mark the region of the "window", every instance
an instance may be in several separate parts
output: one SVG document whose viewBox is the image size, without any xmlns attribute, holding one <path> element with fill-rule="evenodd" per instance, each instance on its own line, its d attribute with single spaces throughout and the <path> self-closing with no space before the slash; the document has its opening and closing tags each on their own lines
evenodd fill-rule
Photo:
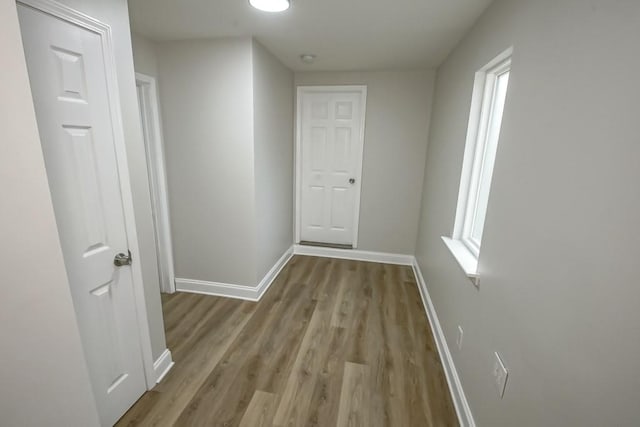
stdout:
<svg viewBox="0 0 640 427">
<path fill-rule="evenodd" d="M 508 49 L 476 73 L 470 114 L 454 230 L 451 239 L 443 237 L 443 239 L 469 277 L 477 283 L 477 260 L 479 256 L 489 196 L 491 181 L 496 154 L 510 73 L 512 49 Z"/>
</svg>

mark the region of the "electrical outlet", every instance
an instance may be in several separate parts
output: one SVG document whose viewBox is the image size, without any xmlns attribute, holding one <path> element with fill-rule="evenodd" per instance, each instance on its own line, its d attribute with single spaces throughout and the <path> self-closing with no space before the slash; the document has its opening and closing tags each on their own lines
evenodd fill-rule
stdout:
<svg viewBox="0 0 640 427">
<path fill-rule="evenodd" d="M 458 331 L 456 343 L 457 345 L 457 349 L 460 350 L 462 349 L 463 340 L 463 336 L 464 332 L 461 326 L 459 324 L 458 326 Z"/>
<path fill-rule="evenodd" d="M 495 357 L 493 369 L 493 373 L 492 371 L 495 386 L 499 397 L 503 398 L 505 390 L 508 374 L 508 372 L 499 354 L 496 351 L 494 354 Z"/>
</svg>

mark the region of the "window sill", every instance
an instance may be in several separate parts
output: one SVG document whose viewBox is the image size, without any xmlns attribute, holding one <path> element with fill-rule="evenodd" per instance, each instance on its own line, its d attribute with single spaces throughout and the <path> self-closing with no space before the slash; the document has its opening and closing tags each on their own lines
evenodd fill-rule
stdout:
<svg viewBox="0 0 640 427">
<path fill-rule="evenodd" d="M 461 241 L 443 236 L 441 238 L 463 271 L 476 287 L 479 287 L 478 260 Z"/>
</svg>

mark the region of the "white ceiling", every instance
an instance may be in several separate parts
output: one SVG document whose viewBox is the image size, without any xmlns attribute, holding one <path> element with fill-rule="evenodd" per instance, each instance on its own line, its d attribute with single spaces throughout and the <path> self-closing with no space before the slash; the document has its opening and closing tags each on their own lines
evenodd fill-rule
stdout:
<svg viewBox="0 0 640 427">
<path fill-rule="evenodd" d="M 291 8 L 284 13 L 271 14 L 255 10 L 248 4 L 248 0 L 129 0 L 132 31 L 157 41 L 238 36 L 253 36 L 290 68 L 296 70 L 356 70 L 403 69 L 438 66 L 492 0 L 291 0 Z M 313 65 L 301 63 L 299 56 L 305 53 L 318 55 Z"/>
</svg>

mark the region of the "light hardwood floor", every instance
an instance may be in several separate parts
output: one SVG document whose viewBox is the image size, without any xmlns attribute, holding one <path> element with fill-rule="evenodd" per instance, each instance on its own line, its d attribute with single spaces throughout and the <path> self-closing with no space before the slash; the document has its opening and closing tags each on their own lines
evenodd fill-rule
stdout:
<svg viewBox="0 0 640 427">
<path fill-rule="evenodd" d="M 185 293 L 162 296 L 167 342 L 176 364 L 162 382 L 141 397 L 119 422 L 118 426 L 364 426 L 454 426 L 458 424 L 430 327 L 426 318 L 411 267 L 313 257 L 294 256 L 259 303 Z"/>
</svg>

